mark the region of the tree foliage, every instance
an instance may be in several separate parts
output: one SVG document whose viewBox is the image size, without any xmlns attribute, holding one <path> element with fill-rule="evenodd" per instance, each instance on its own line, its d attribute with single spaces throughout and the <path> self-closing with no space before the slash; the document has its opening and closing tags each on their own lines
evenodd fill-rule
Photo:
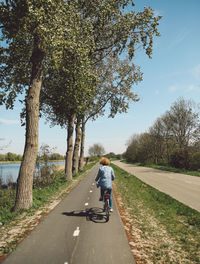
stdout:
<svg viewBox="0 0 200 264">
<path fill-rule="evenodd" d="M 1 65 L 0 78 L 1 89 L 0 98 L 0 103 L 5 103 L 7 108 L 13 108 L 15 99 L 19 93 L 23 93 L 29 86 L 32 72 L 31 71 L 32 66 L 31 63 L 34 57 L 38 55 L 39 51 L 45 53 L 45 63 L 41 66 L 45 72 L 45 66 L 48 66 L 49 62 L 54 59 L 58 62 L 61 54 L 60 53 L 63 43 L 63 36 L 66 31 L 65 17 L 70 14 L 70 10 L 67 10 L 63 0 L 58 1 L 42 0 L 43 1 L 23 0 L 20 1 L 14 0 L 7 1 L 2 1 L 0 7 L 0 19 L 2 35 L 1 40 L 3 45 L 0 49 L 0 61 Z M 34 54 L 33 52 L 36 41 L 38 46 Z"/>
<path fill-rule="evenodd" d="M 158 28 L 160 17 L 154 15 L 152 8 L 144 8 L 142 12 L 129 11 L 127 7 L 135 4 L 130 0 L 99 0 L 95 1 L 89 0 L 66 1 L 62 0 L 8 0 L 0 2 L 0 23 L 2 34 L 1 40 L 3 44 L 0 50 L 0 104 L 5 104 L 7 108 L 13 108 L 18 94 L 26 94 L 25 100 L 21 100 L 26 104 L 22 115 L 25 119 L 26 129 L 26 139 L 23 158 L 18 179 L 15 209 L 28 208 L 32 205 L 32 194 L 33 174 L 38 148 L 38 131 L 39 97 L 43 103 L 41 107 L 53 122 L 62 126 L 68 125 L 68 131 L 72 135 L 75 117 L 85 118 L 85 114 L 89 107 L 96 104 L 103 94 L 105 100 L 99 109 L 101 113 L 105 104 L 109 100 L 112 118 L 118 112 L 125 112 L 130 100 L 136 100 L 135 95 L 129 91 L 133 82 L 141 80 L 141 75 L 137 67 L 126 62 L 126 66 L 119 62 L 120 67 L 113 76 L 111 71 L 108 79 L 101 79 L 100 74 L 109 70 L 105 66 L 111 56 L 116 59 L 126 51 L 130 59 L 134 58 L 135 50 L 139 47 L 143 47 L 147 55 L 151 57 L 154 36 L 159 36 Z M 73 142 L 68 133 L 69 141 L 68 146 L 72 149 Z M 101 94 L 102 84 L 104 90 Z M 40 97 L 41 87 L 43 92 Z M 116 94 L 111 98 L 111 93 Z M 67 157 L 72 157 L 69 152 Z"/>
<path fill-rule="evenodd" d="M 8 0 L 0 3 L 0 22 L 2 33 L 1 41 L 5 44 L 0 48 L 0 84 L 1 88 L 0 95 L 0 104 L 5 104 L 7 108 L 13 108 L 15 99 L 19 93 L 26 92 L 26 97 L 24 101 L 26 106 L 25 110 L 26 126 L 26 140 L 24 150 L 23 160 L 20 169 L 17 185 L 16 200 L 14 210 L 18 210 L 22 208 L 28 208 L 32 206 L 32 197 L 33 175 L 37 155 L 38 143 L 39 97 L 43 79 L 46 73 L 46 69 L 50 67 L 53 61 L 53 65 L 58 64 L 61 58 L 65 38 L 64 37 L 67 33 L 67 18 L 70 18 L 73 13 L 64 0 L 50 1 L 52 0 L 20 0 Z"/>
<path fill-rule="evenodd" d="M 132 11 L 126 13 L 121 10 L 133 1 L 104 1 L 100 0 L 96 1 L 83 1 L 68 2 L 69 6 L 74 8 L 76 16 L 73 17 L 73 23 L 69 24 L 72 32 L 71 39 L 76 40 L 70 46 L 66 45 L 63 50 L 63 58 L 61 64 L 52 71 L 51 68 L 43 83 L 44 87 L 41 94 L 42 110 L 53 125 L 57 124 L 63 127 L 68 127 L 68 147 L 72 148 L 72 140 L 69 136 L 69 130 L 72 131 L 74 124 L 70 123 L 74 114 L 79 120 L 82 119 L 83 128 L 88 119 L 94 118 L 103 113 L 106 105 L 110 103 L 110 116 L 113 117 L 119 112 L 126 112 L 130 101 L 137 101 L 136 95 L 131 91 L 132 85 L 142 80 L 142 75 L 138 67 L 129 61 L 134 57 L 134 51 L 137 45 L 142 45 L 148 55 L 151 56 L 153 35 L 159 35 L 157 28 L 160 17 L 155 17 L 152 10 L 150 8 L 136 14 Z M 128 51 L 128 59 L 124 60 L 120 60 L 120 56 L 124 51 Z M 66 157 L 71 156 L 68 148 Z M 66 162 L 70 164 L 70 159 Z M 71 137 L 74 135 L 70 132 Z"/>
<path fill-rule="evenodd" d="M 5 153 L 7 154 L 0 154 L 0 161 L 20 161 L 22 160 L 22 156 L 21 155 L 9 152 Z"/>
</svg>

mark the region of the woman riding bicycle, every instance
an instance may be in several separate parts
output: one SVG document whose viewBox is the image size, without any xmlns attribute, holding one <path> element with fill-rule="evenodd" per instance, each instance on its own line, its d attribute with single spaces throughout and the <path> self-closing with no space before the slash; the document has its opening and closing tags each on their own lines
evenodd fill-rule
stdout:
<svg viewBox="0 0 200 264">
<path fill-rule="evenodd" d="M 100 164 L 104 166 L 100 167 L 97 175 L 95 180 L 97 183 L 97 187 L 101 186 L 100 195 L 101 195 L 99 200 L 102 201 L 103 199 L 105 189 L 110 191 L 110 197 L 109 202 L 111 210 L 109 211 L 113 211 L 112 206 L 112 182 L 115 178 L 114 171 L 109 165 L 110 165 L 110 161 L 106 158 L 104 157 L 100 159 Z"/>
</svg>

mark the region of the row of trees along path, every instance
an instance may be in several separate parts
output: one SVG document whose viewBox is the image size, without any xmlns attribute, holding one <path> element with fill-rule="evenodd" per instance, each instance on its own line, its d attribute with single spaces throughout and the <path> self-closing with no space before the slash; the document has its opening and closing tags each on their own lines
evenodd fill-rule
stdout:
<svg viewBox="0 0 200 264">
<path fill-rule="evenodd" d="M 83 167 L 85 128 L 88 119 L 96 119 L 99 115 L 103 115 L 107 104 L 110 106 L 110 117 L 114 117 L 119 112 L 126 112 L 130 101 L 138 101 L 137 95 L 131 91 L 132 85 L 142 80 L 142 74 L 137 66 L 132 61 L 135 51 L 139 47 L 143 47 L 147 55 L 151 57 L 154 36 L 159 36 L 158 27 L 161 16 L 155 16 L 153 11 L 150 7 L 138 12 L 134 12 L 134 3 L 130 0 L 80 0 L 76 1 L 54 0 L 7 0 L 0 3 L 0 21 L 2 46 L 0 50 L 1 69 L 0 74 L 1 89 L 0 94 L 0 104 L 5 104 L 7 108 L 13 108 L 15 100 L 19 94 L 26 94 L 23 103 L 24 107 L 22 110 L 21 117 L 26 127 L 26 137 L 23 158 L 17 183 L 17 189 L 14 210 L 30 208 L 32 204 L 32 195 L 33 175 L 38 148 L 38 127 L 39 113 L 43 114 L 53 125 L 57 124 L 67 129 L 67 140 L 66 171 L 67 179 L 72 179 L 72 160 L 74 161 L 73 168 L 77 172 L 79 147 L 81 143 L 81 150 L 79 168 Z M 74 125 L 76 125 L 76 134 L 75 149 L 73 145 L 73 137 Z M 127 59 L 123 55 L 127 53 Z"/>
</svg>

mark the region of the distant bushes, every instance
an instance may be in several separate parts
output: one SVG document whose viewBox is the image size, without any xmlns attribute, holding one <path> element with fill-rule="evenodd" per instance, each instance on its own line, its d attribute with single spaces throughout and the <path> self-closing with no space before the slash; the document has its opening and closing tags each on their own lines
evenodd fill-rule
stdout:
<svg viewBox="0 0 200 264">
<path fill-rule="evenodd" d="M 9 152 L 5 154 L 0 154 L 0 161 L 22 161 L 23 156 L 21 155 Z M 59 154 L 60 153 L 53 153 L 48 156 L 48 160 L 64 160 L 65 157 L 64 156 Z M 37 159 L 41 160 L 45 160 L 45 157 L 41 155 L 40 156 L 39 154 Z"/>
<path fill-rule="evenodd" d="M 122 154 L 116 154 L 112 152 L 109 153 L 105 155 L 104 156 L 109 159 L 122 159 Z"/>
<path fill-rule="evenodd" d="M 200 151 L 197 152 L 192 155 L 192 158 L 190 162 L 190 165 L 193 170 L 200 170 Z"/>
<path fill-rule="evenodd" d="M 123 158 L 122 154 L 115 154 L 114 152 L 110 152 L 110 153 L 100 156 L 94 155 L 96 156 L 91 156 L 87 158 L 90 162 L 93 161 L 99 161 L 102 156 L 107 158 L 110 159 L 121 159 Z"/>
<path fill-rule="evenodd" d="M 22 159 L 22 155 L 17 154 L 9 152 L 5 154 L 0 154 L 0 161 L 21 161 Z"/>
</svg>

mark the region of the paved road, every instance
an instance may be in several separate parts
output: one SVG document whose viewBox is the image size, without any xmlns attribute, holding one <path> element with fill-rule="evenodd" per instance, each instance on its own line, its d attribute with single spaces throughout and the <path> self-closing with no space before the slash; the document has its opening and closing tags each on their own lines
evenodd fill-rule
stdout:
<svg viewBox="0 0 200 264">
<path fill-rule="evenodd" d="M 17 249 L 2 262 L 4 264 L 87 264 L 133 264 L 135 262 L 131 253 L 126 234 L 114 201 L 113 207 L 114 211 L 111 216 L 110 221 L 106 223 L 101 209 L 103 204 L 98 201 L 99 197 L 99 191 L 94 183 L 94 179 L 97 173 L 98 165 L 89 172 L 87 177 L 77 185 L 77 187 L 57 206 L 54 209 L 30 234 L 27 238 L 18 245 Z"/>
<path fill-rule="evenodd" d="M 183 174 L 168 172 L 145 167 L 135 166 L 131 164 L 126 164 L 119 161 L 114 161 L 113 163 L 132 174 L 144 182 L 165 193 L 171 196 L 177 200 L 181 202 L 198 211 L 200 211 L 200 177 L 192 176 L 187 175 Z"/>
</svg>

